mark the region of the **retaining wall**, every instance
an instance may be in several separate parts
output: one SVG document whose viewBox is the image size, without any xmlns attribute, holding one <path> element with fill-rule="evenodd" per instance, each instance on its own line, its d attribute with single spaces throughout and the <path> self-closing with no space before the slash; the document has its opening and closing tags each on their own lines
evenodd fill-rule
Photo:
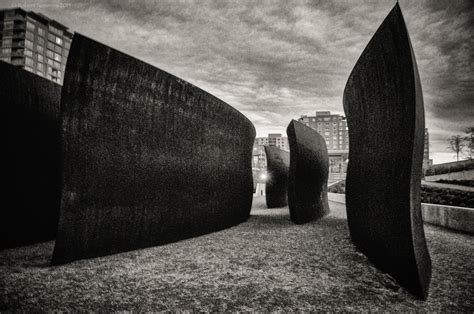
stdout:
<svg viewBox="0 0 474 314">
<path fill-rule="evenodd" d="M 472 208 L 442 205 L 434 204 L 422 203 L 421 206 L 423 222 L 439 226 L 466 233 L 474 233 L 474 209 Z M 328 193 L 328 197 L 329 201 L 345 204 L 345 194 Z"/>
<path fill-rule="evenodd" d="M 450 180 L 474 180 L 474 169 L 470 170 L 467 170 L 442 174 L 429 176 L 425 176 L 424 179 L 426 181 Z"/>
</svg>

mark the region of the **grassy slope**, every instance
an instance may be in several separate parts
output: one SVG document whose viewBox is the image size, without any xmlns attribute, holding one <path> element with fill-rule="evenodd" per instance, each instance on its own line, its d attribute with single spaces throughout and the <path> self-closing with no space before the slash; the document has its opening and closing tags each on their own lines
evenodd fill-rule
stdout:
<svg viewBox="0 0 474 314">
<path fill-rule="evenodd" d="M 418 301 L 396 284 L 392 279 L 369 264 L 364 256 L 356 251 L 350 240 L 345 219 L 340 218 L 344 208 L 336 203 L 331 203 L 333 215 L 321 221 L 298 226 L 289 221 L 288 209 L 266 210 L 263 198 L 257 198 L 249 221 L 233 228 L 181 242 L 104 257 L 80 261 L 57 267 L 47 267 L 55 242 L 50 242 L 0 252 L 0 309 L 20 309 L 159 310 L 388 310 L 474 311 L 474 285 L 473 270 L 474 237 L 430 226 L 425 227 L 429 247 L 433 262 L 433 275 L 430 296 L 427 302 Z"/>
</svg>

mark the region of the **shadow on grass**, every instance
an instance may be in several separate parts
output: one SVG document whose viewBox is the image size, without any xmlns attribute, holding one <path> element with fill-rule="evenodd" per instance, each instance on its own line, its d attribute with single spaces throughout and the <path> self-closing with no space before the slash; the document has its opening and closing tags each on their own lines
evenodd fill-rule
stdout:
<svg viewBox="0 0 474 314">
<path fill-rule="evenodd" d="M 249 223 L 250 222 L 256 226 L 253 226 L 258 228 L 260 225 L 283 226 L 292 226 L 295 224 L 290 220 L 290 216 L 289 213 L 281 213 L 277 212 L 279 213 L 264 213 L 266 214 L 258 213 L 252 213 L 249 219 Z"/>
<path fill-rule="evenodd" d="M 39 243 L 31 245 L 14 248 L 3 250 L 0 253 L 0 267 L 25 268 L 49 268 L 51 259 L 53 253 L 54 245 L 55 241 L 49 241 L 47 242 Z"/>
<path fill-rule="evenodd" d="M 321 219 L 304 224 L 298 225 L 291 221 L 289 212 L 288 207 L 281 207 L 283 208 L 267 209 L 263 210 L 254 208 L 252 210 L 251 215 L 248 221 L 253 224 L 252 228 L 267 227 L 296 227 L 311 226 L 316 225 L 323 226 L 331 228 L 347 228 L 347 220 L 344 218 L 331 216 L 327 216 Z M 349 237 L 348 229 L 347 231 L 347 236 Z"/>
<path fill-rule="evenodd" d="M 331 311 L 458 312 L 472 312 L 474 289 L 472 282 L 472 251 L 474 247 L 474 237 L 455 233 L 438 227 L 424 226 L 434 267 L 430 296 L 426 302 L 418 301 L 395 282 L 393 278 L 374 267 L 363 254 L 357 251 L 350 238 L 346 219 L 338 217 L 337 207 L 332 206 L 333 214 L 320 220 L 301 225 L 290 222 L 288 208 L 260 209 L 254 207 L 248 221 L 231 228 L 199 237 L 166 245 L 76 262 L 47 269 L 55 241 L 0 251 L 0 310 L 52 311 L 59 309 L 118 311 L 122 310 L 151 311 L 215 311 L 219 312 L 240 311 L 273 311 L 292 312 Z"/>
</svg>

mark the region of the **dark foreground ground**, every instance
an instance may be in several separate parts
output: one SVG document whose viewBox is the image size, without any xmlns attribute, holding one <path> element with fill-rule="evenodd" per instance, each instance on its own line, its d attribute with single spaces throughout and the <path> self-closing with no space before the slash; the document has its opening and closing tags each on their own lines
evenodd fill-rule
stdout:
<svg viewBox="0 0 474 314">
<path fill-rule="evenodd" d="M 298 310 L 407 311 L 411 310 L 434 311 L 459 311 L 472 312 L 474 308 L 474 237 L 431 226 L 424 226 L 433 263 L 433 274 L 429 299 L 425 302 L 416 300 L 388 276 L 375 269 L 363 255 L 357 252 L 350 241 L 346 221 L 343 217 L 344 205 L 331 203 L 332 215 L 321 221 L 298 226 L 289 221 L 288 208 L 273 210 L 265 209 L 263 198 L 256 198 L 251 217 L 247 222 L 223 231 L 176 243 L 104 257 L 79 261 L 56 267 L 48 267 L 54 241 L 0 252 L 0 310 L 72 310 L 193 310 L 216 311 L 247 310 L 274 310 L 293 311 Z"/>
</svg>

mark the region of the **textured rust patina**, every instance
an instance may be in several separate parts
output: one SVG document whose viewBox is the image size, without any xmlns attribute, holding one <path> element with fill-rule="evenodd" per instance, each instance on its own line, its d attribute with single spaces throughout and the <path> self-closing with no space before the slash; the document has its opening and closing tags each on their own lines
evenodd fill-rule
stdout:
<svg viewBox="0 0 474 314">
<path fill-rule="evenodd" d="M 291 220 L 297 224 L 301 224 L 321 218 L 328 214 L 329 210 L 327 192 L 327 186 L 329 167 L 328 153 L 326 143 L 324 139 L 318 132 L 307 126 L 297 121 L 292 120 L 287 128 L 287 132 L 290 148 L 290 164 L 288 194 L 289 207 Z"/>
<path fill-rule="evenodd" d="M 267 165 L 268 178 L 265 184 L 266 203 L 268 208 L 273 208 L 288 206 L 288 187 L 289 165 L 290 156 L 288 152 L 273 146 L 265 146 L 265 150 Z"/>
<path fill-rule="evenodd" d="M 0 96 L 4 117 L 6 149 L 3 154 L 4 158 L 2 177 L 4 179 L 3 204 L 0 213 L 0 248 L 4 248 L 50 240 L 54 238 L 56 233 L 59 214 L 61 183 L 60 160 L 60 126 L 59 111 L 61 86 L 22 69 L 0 61 Z"/>
<path fill-rule="evenodd" d="M 227 228 L 244 221 L 249 217 L 253 194 L 251 156 L 255 133 L 252 123 L 236 110 L 222 101 L 185 81 L 125 54 L 76 33 L 69 54 L 61 101 L 63 137 L 63 184 L 61 213 L 58 234 L 52 264 L 59 264 L 78 259 L 99 256 L 167 243 Z"/>
<path fill-rule="evenodd" d="M 349 78 L 344 93 L 344 108 L 348 121 L 350 150 L 346 187 L 346 201 L 348 221 L 353 242 L 374 264 L 397 279 L 400 284 L 420 298 L 426 299 L 431 276 L 431 263 L 425 240 L 420 204 L 420 191 L 424 138 L 424 113 L 422 92 L 415 58 L 400 8 L 397 4 L 383 22 L 360 57 Z"/>
</svg>

